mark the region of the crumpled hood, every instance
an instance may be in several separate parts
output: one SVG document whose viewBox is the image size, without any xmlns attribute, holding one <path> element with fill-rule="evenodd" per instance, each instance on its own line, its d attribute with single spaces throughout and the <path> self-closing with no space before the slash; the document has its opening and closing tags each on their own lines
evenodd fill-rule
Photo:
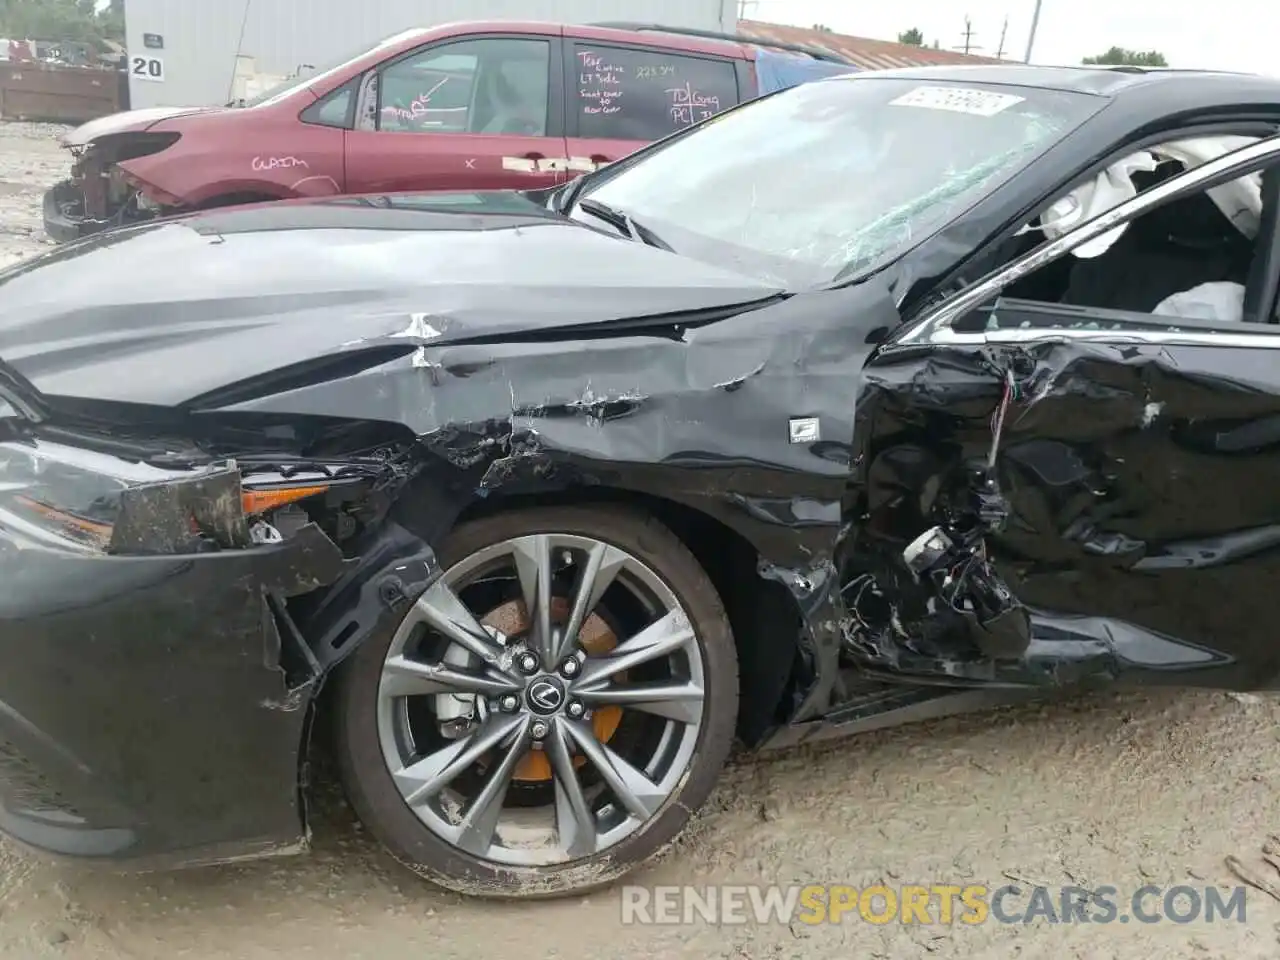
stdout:
<svg viewBox="0 0 1280 960">
<path fill-rule="evenodd" d="M 181 116 L 221 111 L 226 108 L 214 107 L 153 107 L 120 112 L 95 119 L 76 127 L 61 137 L 59 141 L 63 147 L 83 146 L 101 137 L 113 134 L 144 131 L 159 122 Z"/>
<path fill-rule="evenodd" d="M 242 381 L 295 365 L 374 348 L 422 346 L 730 306 L 769 298 L 782 292 L 768 284 L 636 242 L 622 240 L 550 214 L 504 215 L 382 209 L 350 201 L 235 208 L 109 232 L 69 245 L 0 274 L 0 356 L 45 395 L 172 406 Z"/>
</svg>

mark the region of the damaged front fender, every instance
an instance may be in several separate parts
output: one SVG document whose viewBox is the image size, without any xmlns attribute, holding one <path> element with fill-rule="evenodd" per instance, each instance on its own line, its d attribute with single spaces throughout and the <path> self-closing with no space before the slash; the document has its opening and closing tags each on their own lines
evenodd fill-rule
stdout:
<svg viewBox="0 0 1280 960">
<path fill-rule="evenodd" d="M 841 629 L 834 555 L 843 527 L 842 504 L 850 474 L 854 410 L 861 367 L 879 341 L 898 323 L 888 290 L 872 282 L 860 286 L 798 295 L 692 322 L 662 317 L 628 321 L 625 327 L 546 329 L 528 337 L 476 338 L 437 344 L 429 332 L 450 327 L 449 316 L 424 316 L 408 329 L 388 330 L 387 341 L 405 344 L 406 354 L 343 378 L 240 402 L 222 409 L 239 413 L 364 419 L 402 424 L 414 433 L 426 455 L 425 467 L 397 499 L 400 522 L 428 542 L 438 542 L 459 515 L 499 498 L 606 490 L 683 505 L 735 532 L 757 553 L 756 575 L 783 586 L 793 602 L 791 634 L 754 638 L 776 654 L 759 673 L 773 676 L 756 706 L 769 725 L 776 716 L 815 716 L 827 709 L 836 686 Z"/>
</svg>

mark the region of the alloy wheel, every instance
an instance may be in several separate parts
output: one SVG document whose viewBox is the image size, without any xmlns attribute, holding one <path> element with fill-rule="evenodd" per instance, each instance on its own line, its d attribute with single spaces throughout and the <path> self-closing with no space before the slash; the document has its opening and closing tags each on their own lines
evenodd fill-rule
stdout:
<svg viewBox="0 0 1280 960">
<path fill-rule="evenodd" d="M 696 633 L 676 594 L 651 567 L 620 547 L 583 535 L 545 533 L 509 539 L 479 550 L 450 567 L 412 606 L 389 645 L 379 683 L 376 721 L 383 758 L 402 799 L 430 831 L 464 853 L 495 864 L 525 866 L 560 864 L 602 853 L 651 822 L 682 783 L 695 756 L 705 708 L 703 658 Z"/>
</svg>

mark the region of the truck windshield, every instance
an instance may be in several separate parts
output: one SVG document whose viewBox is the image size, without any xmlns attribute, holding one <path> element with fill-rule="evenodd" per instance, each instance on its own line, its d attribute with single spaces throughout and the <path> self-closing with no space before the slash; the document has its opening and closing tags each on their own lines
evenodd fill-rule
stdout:
<svg viewBox="0 0 1280 960">
<path fill-rule="evenodd" d="M 1106 99 L 1083 93 L 1014 86 L 863 76 L 808 82 L 716 117 L 588 189 L 582 194 L 640 223 L 678 252 L 780 282 L 794 290 L 870 273 L 927 238 L 1028 165 L 1101 108 Z"/>
</svg>

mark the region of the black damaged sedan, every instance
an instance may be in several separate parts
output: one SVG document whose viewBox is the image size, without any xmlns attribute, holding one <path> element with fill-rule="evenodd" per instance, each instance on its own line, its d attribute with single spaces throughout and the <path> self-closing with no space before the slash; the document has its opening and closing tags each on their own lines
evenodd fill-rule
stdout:
<svg viewBox="0 0 1280 960">
<path fill-rule="evenodd" d="M 1278 684 L 1280 470 L 1280 81 L 1229 74 L 1007 66 L 872 73 L 814 82 L 751 102 L 547 193 L 337 198 L 218 210 L 109 231 L 6 270 L 0 284 L 0 830 L 37 851 L 132 867 L 188 866 L 305 849 L 309 751 L 331 749 L 358 817 L 412 871 L 459 892 L 501 896 L 563 895 L 612 881 L 666 846 L 708 795 L 732 746 L 767 749 L 1112 681 L 1265 690 Z"/>
</svg>

